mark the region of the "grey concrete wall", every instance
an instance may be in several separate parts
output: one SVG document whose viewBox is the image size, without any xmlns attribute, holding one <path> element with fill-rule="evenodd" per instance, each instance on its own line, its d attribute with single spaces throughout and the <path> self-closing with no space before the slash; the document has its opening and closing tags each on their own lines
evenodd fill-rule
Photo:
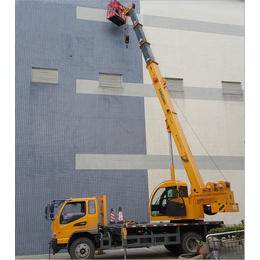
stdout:
<svg viewBox="0 0 260 260">
<path fill-rule="evenodd" d="M 76 79 L 98 80 L 99 72 L 116 73 L 123 74 L 126 82 L 142 83 L 142 58 L 138 47 L 126 49 L 123 39 L 123 28 L 118 28 L 111 23 L 105 23 L 81 20 L 76 18 L 77 5 L 106 9 L 106 1 L 16 1 L 16 8 L 16 192 L 16 251 L 17 255 L 47 253 L 51 233 L 51 223 L 46 221 L 44 217 L 45 206 L 54 199 L 63 199 L 73 197 L 84 197 L 107 194 L 108 208 L 113 207 L 116 212 L 118 207 L 122 206 L 125 219 L 144 221 L 148 221 L 147 205 L 148 193 L 147 170 L 75 170 L 75 154 L 79 153 L 94 154 L 146 154 L 144 110 L 144 101 L 142 97 L 131 97 L 99 95 L 83 95 L 76 93 Z M 58 70 L 58 84 L 31 83 L 31 67 L 53 68 Z"/>
</svg>

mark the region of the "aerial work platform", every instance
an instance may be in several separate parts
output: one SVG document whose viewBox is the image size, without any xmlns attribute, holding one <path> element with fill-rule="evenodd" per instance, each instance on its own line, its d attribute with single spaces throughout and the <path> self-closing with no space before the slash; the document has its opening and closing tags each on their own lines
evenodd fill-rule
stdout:
<svg viewBox="0 0 260 260">
<path fill-rule="evenodd" d="M 112 1 L 108 4 L 107 11 L 107 19 L 109 20 L 118 26 L 120 26 L 126 24 L 126 22 L 127 16 L 122 12 L 127 8 L 121 4 L 117 1 Z"/>
</svg>

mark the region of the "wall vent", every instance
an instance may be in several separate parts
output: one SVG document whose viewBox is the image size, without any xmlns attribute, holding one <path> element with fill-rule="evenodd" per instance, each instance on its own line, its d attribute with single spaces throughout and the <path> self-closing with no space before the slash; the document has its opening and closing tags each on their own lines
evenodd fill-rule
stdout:
<svg viewBox="0 0 260 260">
<path fill-rule="evenodd" d="M 31 71 L 31 82 L 39 83 L 43 83 L 58 84 L 58 70 L 56 69 L 38 68 L 33 67 Z"/>
<path fill-rule="evenodd" d="M 183 79 L 181 78 L 165 78 L 166 80 L 166 84 L 169 91 L 174 92 L 184 92 L 183 83 Z"/>
<path fill-rule="evenodd" d="M 108 88 L 122 88 L 122 74 L 113 74 L 99 73 L 99 87 Z"/>
<path fill-rule="evenodd" d="M 234 82 L 222 81 L 222 90 L 224 95 L 243 95 L 243 92 L 241 86 L 241 82 Z"/>
</svg>

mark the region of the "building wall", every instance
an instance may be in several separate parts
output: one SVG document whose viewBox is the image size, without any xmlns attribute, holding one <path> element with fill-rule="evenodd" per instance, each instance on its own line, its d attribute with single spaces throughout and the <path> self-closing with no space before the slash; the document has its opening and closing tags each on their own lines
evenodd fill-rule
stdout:
<svg viewBox="0 0 260 260">
<path fill-rule="evenodd" d="M 51 200 L 75 197 L 84 197 L 107 194 L 108 211 L 112 206 L 115 210 L 122 205 L 125 220 L 148 221 L 148 199 L 153 187 L 161 181 L 169 178 L 168 142 L 163 115 L 148 75 L 133 31 L 129 24 L 127 30 L 130 36 L 130 43 L 127 49 L 123 41 L 124 27 L 119 28 L 105 19 L 107 1 L 63 1 L 59 0 L 33 1 L 16 0 L 16 251 L 17 255 L 47 253 L 51 223 L 44 220 L 44 208 Z M 226 2 L 188 1 L 159 1 L 136 1 L 136 8 L 144 25 L 145 31 L 164 77 L 183 78 L 184 93 L 173 93 L 173 102 L 193 153 L 198 164 L 205 182 L 222 180 L 223 176 L 230 181 L 241 210 L 238 214 L 218 214 L 213 219 L 224 220 L 228 223 L 237 223 L 244 218 L 244 167 L 243 163 L 244 149 L 244 107 L 243 96 L 222 95 L 221 81 L 243 82 L 244 73 L 243 2 L 239 1 Z M 52 84 L 31 82 L 31 67 L 58 69 L 58 84 Z M 123 79 L 122 88 L 99 88 L 99 73 L 122 74 Z M 188 181 L 176 151 L 175 160 L 177 178 Z M 121 1 L 127 7 L 132 1 Z"/>
<path fill-rule="evenodd" d="M 209 220 L 215 219 L 222 220 L 229 224 L 238 223 L 244 218 L 244 115 L 244 103 L 243 95 L 223 95 L 222 88 L 222 81 L 241 82 L 242 89 L 244 89 L 244 2 L 238 1 L 141 1 L 141 13 L 145 32 L 160 68 L 163 76 L 170 78 L 183 78 L 184 93 L 171 93 L 172 99 L 191 149 L 199 166 L 204 182 L 226 180 L 230 181 L 237 201 L 240 205 L 240 213 L 235 214 L 229 213 L 205 217 Z M 145 97 L 146 139 L 147 153 L 160 156 L 168 154 L 168 137 L 165 129 L 164 116 L 157 98 L 151 97 Z M 158 170 L 148 169 L 149 192 L 151 192 L 158 182 L 171 178 L 168 170 L 161 170 L 161 175 L 158 175 Z M 176 158 L 177 165 L 176 178 L 190 183 L 183 168 L 178 166 L 178 158 Z M 143 73 L 144 83 L 150 83 L 150 77 L 143 62 Z M 178 155 L 177 148 L 173 151 Z"/>
</svg>

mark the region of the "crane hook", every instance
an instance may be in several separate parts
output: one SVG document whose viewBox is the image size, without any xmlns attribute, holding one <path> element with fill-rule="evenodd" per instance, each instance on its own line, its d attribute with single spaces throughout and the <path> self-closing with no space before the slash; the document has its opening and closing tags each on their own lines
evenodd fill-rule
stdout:
<svg viewBox="0 0 260 260">
<path fill-rule="evenodd" d="M 129 35 L 126 34 L 124 37 L 124 41 L 126 45 L 126 48 L 128 48 L 129 40 Z"/>
</svg>

